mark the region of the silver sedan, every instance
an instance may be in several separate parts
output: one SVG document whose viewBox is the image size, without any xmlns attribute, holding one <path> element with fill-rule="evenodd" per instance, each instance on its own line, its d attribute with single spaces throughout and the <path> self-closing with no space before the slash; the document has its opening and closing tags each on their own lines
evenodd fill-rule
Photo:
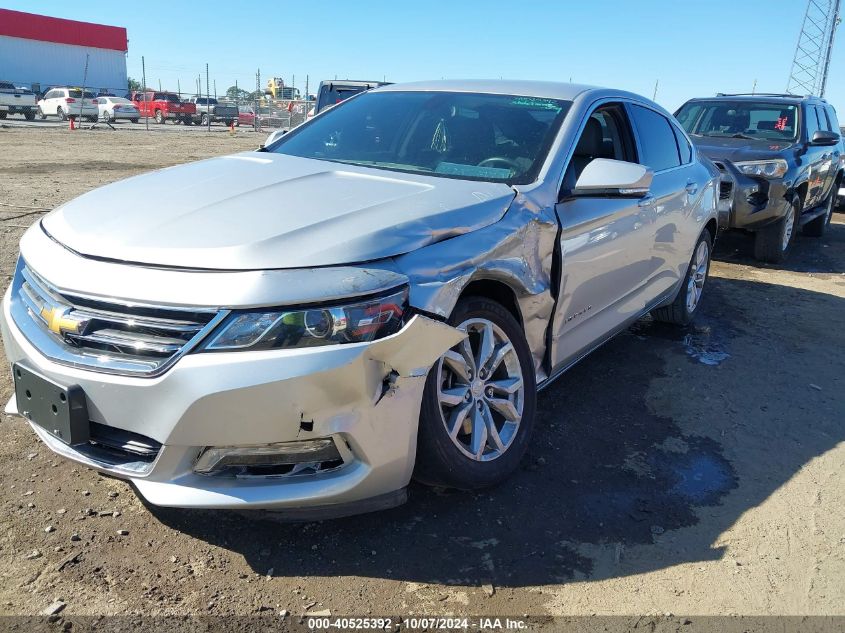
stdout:
<svg viewBox="0 0 845 633">
<path fill-rule="evenodd" d="M 410 479 L 469 490 L 497 484 L 514 471 L 532 441 L 537 392 L 597 347 L 645 314 L 683 327 L 699 311 L 716 234 L 719 173 L 694 147 L 674 118 L 655 103 L 628 92 L 567 84 L 501 81 L 439 82 L 384 86 L 349 99 L 257 150 L 162 170 L 103 187 L 58 208 L 24 234 L 15 280 L 4 298 L 0 324 L 17 391 L 6 411 L 24 417 L 49 448 L 69 459 L 128 480 L 154 505 L 207 508 L 271 508 L 301 518 L 354 513 L 402 503 Z M 139 199 L 159 201 L 154 204 L 126 204 Z"/>
<path fill-rule="evenodd" d="M 127 119 L 136 123 L 140 120 L 140 113 L 136 105 L 131 101 L 122 97 L 108 96 L 96 97 L 95 102 L 98 108 L 99 116 L 102 120 L 108 122 L 120 119 Z"/>
</svg>

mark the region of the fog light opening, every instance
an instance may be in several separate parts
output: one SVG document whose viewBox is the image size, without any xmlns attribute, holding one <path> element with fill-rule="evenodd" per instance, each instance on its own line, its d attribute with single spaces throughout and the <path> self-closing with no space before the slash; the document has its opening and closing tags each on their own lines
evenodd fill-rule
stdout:
<svg viewBox="0 0 845 633">
<path fill-rule="evenodd" d="M 304 474 L 314 474 L 340 468 L 345 462 L 333 438 L 322 438 L 320 439 L 242 447 L 208 447 L 204 449 L 195 462 L 193 469 L 195 473 L 203 475 L 223 475 L 239 477 L 262 477 L 285 476 Z"/>
</svg>

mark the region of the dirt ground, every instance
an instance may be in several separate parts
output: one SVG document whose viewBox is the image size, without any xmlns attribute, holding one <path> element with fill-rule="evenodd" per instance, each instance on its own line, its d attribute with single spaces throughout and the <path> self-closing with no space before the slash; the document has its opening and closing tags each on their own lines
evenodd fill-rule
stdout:
<svg viewBox="0 0 845 633">
<path fill-rule="evenodd" d="M 409 503 L 391 511 L 334 521 L 292 525 L 234 514 L 147 508 L 126 484 L 54 457 L 21 420 L 3 416 L 0 428 L 0 614 L 35 614 L 60 597 L 68 605 L 62 614 L 239 614 L 330 611 L 334 614 L 748 614 L 845 615 L 845 237 L 845 216 L 839 214 L 823 239 L 800 238 L 787 265 L 763 266 L 750 259 L 751 241 L 744 235 L 722 235 L 698 323 L 681 333 L 644 320 L 588 358 L 540 395 L 536 438 L 521 470 L 503 486 L 478 494 L 437 491 L 413 485 Z M 256 147 L 263 137 L 247 131 L 192 134 L 0 128 L 0 286 L 5 290 L 11 280 L 19 236 L 42 212 L 28 207 L 50 208 L 102 184 L 159 167 Z M 0 381 L 0 402 L 12 397 L 11 378 L 4 367 Z"/>
</svg>

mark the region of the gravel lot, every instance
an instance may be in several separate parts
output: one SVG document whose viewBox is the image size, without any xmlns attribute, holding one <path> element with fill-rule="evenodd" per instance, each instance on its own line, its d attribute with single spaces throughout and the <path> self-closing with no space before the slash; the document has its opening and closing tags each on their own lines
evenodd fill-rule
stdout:
<svg viewBox="0 0 845 633">
<path fill-rule="evenodd" d="M 776 268 L 751 261 L 749 238 L 739 235 L 722 236 L 699 321 L 681 334 L 644 320 L 580 364 L 539 396 L 538 433 L 521 471 L 502 487 L 474 495 L 412 487 L 410 503 L 391 511 L 330 522 L 293 525 L 236 514 L 146 508 L 128 485 L 54 457 L 21 420 L 2 416 L 0 433 L 0 614 L 36 614 L 60 597 L 67 605 L 62 615 L 129 614 L 239 614 L 330 611 L 334 614 L 803 614 L 845 615 L 845 226 L 845 216 L 837 214 L 830 232 L 821 240 L 800 237 L 789 263 Z M 5 290 L 11 279 L 19 237 L 41 212 L 97 186 L 155 168 L 256 147 L 265 137 L 246 130 L 175 133 L 1 127 L 0 139 L 0 286 Z M 0 378 L 0 402 L 12 397 L 11 377 L 5 367 Z"/>
</svg>

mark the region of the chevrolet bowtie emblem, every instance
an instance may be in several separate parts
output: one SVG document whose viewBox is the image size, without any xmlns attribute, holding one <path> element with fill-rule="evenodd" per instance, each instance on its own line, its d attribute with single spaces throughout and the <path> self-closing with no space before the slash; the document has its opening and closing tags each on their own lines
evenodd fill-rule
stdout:
<svg viewBox="0 0 845 633">
<path fill-rule="evenodd" d="M 82 322 L 66 315 L 71 309 L 68 307 L 44 307 L 41 311 L 41 316 L 46 322 L 49 329 L 53 332 L 60 335 L 64 333 L 79 333 L 80 331 Z"/>
</svg>

